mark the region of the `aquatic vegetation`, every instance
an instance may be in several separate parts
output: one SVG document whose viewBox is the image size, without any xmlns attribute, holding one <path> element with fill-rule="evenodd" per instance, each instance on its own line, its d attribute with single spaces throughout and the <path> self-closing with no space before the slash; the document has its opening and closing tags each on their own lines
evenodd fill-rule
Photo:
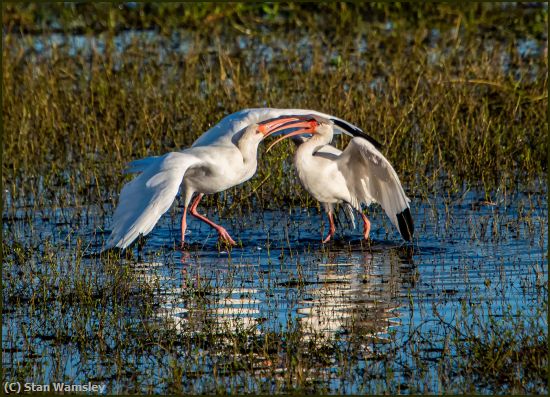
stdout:
<svg viewBox="0 0 550 397">
<path fill-rule="evenodd" d="M 338 3 L 300 4 L 135 4 L 55 3 L 50 5 L 3 3 L 3 242 L 3 380 L 107 384 L 108 393 L 289 393 L 547 393 L 548 227 L 547 186 L 548 123 L 547 6 L 532 4 L 366 4 Z M 189 252 L 176 250 L 181 209 L 176 205 L 148 236 L 123 253 L 97 254 L 108 236 L 110 218 L 125 178 L 121 171 L 128 161 L 184 148 L 226 114 L 252 106 L 313 108 L 351 120 L 385 145 L 382 150 L 397 171 L 409 198 L 415 223 L 415 243 L 405 246 L 378 206 L 369 209 L 372 242 L 367 243 L 340 218 L 336 242 L 322 247 L 320 234 L 327 231 L 316 202 L 301 189 L 287 158 L 293 147 L 284 143 L 261 157 L 257 175 L 250 182 L 204 201 L 210 215 L 241 238 L 237 247 L 227 252 L 205 226 L 190 223 Z M 343 148 L 347 137 L 335 143 Z"/>
<path fill-rule="evenodd" d="M 356 31 L 329 30 L 324 24 L 303 24 L 290 33 L 263 19 L 245 33 L 227 26 L 230 31 L 210 34 L 173 28 L 171 35 L 149 31 L 134 31 L 70 34 L 48 33 L 47 27 L 40 36 L 21 35 L 15 26 L 4 35 L 3 59 L 4 119 L 5 134 L 3 185 L 11 189 L 13 197 L 29 197 L 44 185 L 43 201 L 64 184 L 91 203 L 117 194 L 121 185 L 120 169 L 130 160 L 184 147 L 225 115 L 246 107 L 260 106 L 313 108 L 336 114 L 361 126 L 384 144 L 384 151 L 406 185 L 414 185 L 416 194 L 430 190 L 442 179 L 446 190 L 481 184 L 487 190 L 516 187 L 517 183 L 531 180 L 546 171 L 547 92 L 547 69 L 544 40 L 534 27 L 524 26 L 524 36 L 517 37 L 503 31 L 493 32 L 481 21 L 466 23 L 458 9 L 454 24 L 440 26 L 447 13 L 412 30 L 410 23 L 397 19 L 388 28 L 378 21 L 355 23 Z M 257 198 L 260 205 L 297 199 L 295 179 L 289 178 L 281 160 L 288 152 L 287 146 L 264 158 L 257 177 L 257 182 L 235 189 L 232 196 Z M 531 40 L 536 50 L 522 52 L 524 40 Z M 21 177 L 27 190 L 18 193 L 15 186 Z M 26 179 L 40 174 L 44 183 Z M 535 15 L 548 18 L 544 8 Z M 117 13 L 112 7 L 104 6 L 105 11 Z M 268 178 L 253 194 L 252 190 Z"/>
</svg>

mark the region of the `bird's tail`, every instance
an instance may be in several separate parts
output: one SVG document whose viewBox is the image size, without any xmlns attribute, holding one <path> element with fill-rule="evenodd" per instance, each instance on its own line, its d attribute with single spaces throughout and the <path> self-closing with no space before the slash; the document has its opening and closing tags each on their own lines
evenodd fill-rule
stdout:
<svg viewBox="0 0 550 397">
<path fill-rule="evenodd" d="M 404 211 L 396 215 L 398 223 L 398 228 L 404 240 L 409 241 L 411 240 L 414 234 L 414 223 L 408 206 Z"/>
<path fill-rule="evenodd" d="M 141 172 L 136 177 L 125 185 L 120 193 L 119 202 L 113 217 L 112 231 L 103 250 L 115 247 L 126 248 L 140 235 L 146 235 L 151 231 L 160 218 L 171 206 L 177 194 L 184 175 L 187 170 L 201 161 L 191 153 L 181 152 L 173 152 L 160 157 L 152 157 L 130 163 L 132 172 Z"/>
</svg>

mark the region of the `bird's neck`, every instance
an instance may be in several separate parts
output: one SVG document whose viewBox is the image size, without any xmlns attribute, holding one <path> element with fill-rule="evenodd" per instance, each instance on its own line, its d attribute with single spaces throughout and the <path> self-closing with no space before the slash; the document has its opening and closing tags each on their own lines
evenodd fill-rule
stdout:
<svg viewBox="0 0 550 397">
<path fill-rule="evenodd" d="M 331 141 L 329 138 L 328 142 L 326 138 L 318 135 L 315 135 L 307 141 L 301 144 L 298 148 L 295 153 L 294 162 L 297 169 L 299 173 L 303 170 L 313 169 L 311 168 L 315 166 L 312 163 L 315 153 Z"/>
<path fill-rule="evenodd" d="M 257 162 L 257 157 L 258 143 L 247 140 L 240 140 L 237 145 L 242 155 L 243 159 L 243 164 L 248 167 L 248 166 L 253 167 Z"/>
<path fill-rule="evenodd" d="M 309 140 L 299 146 L 298 151 L 302 155 L 308 155 L 312 156 L 319 150 L 326 145 L 329 144 L 332 139 L 332 136 L 317 135 L 313 135 Z"/>
</svg>

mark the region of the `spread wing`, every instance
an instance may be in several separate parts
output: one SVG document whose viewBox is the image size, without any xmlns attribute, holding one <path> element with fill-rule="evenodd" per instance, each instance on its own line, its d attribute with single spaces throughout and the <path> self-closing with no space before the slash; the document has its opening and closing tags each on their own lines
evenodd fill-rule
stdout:
<svg viewBox="0 0 550 397">
<path fill-rule="evenodd" d="M 130 172 L 142 172 L 126 184 L 121 191 L 118 204 L 113 217 L 112 231 L 104 249 L 115 247 L 125 248 L 129 245 L 141 234 L 145 235 L 150 232 L 163 214 L 169 209 L 177 194 L 185 172 L 192 167 L 200 166 L 202 162 L 198 157 L 186 152 L 173 152 L 160 157 L 154 157 L 130 163 Z"/>
<path fill-rule="evenodd" d="M 373 144 L 362 138 L 357 137 L 352 139 L 337 161 L 339 169 L 346 179 L 352 198 L 352 204 L 355 208 L 359 208 L 361 203 L 368 205 L 374 202 L 379 203 L 385 211 L 392 222 L 398 229 L 405 240 L 410 240 L 414 232 L 414 226 L 409 207 L 410 200 L 406 195 L 395 171 L 387 159 L 377 150 Z"/>
<path fill-rule="evenodd" d="M 224 118 L 217 124 L 202 135 L 193 143 L 193 147 L 212 145 L 230 145 L 232 141 L 233 136 L 249 125 L 284 116 L 315 115 L 330 119 L 334 122 L 334 133 L 339 134 L 344 133 L 353 136 L 364 134 L 360 128 L 340 118 L 312 110 L 302 109 L 287 109 L 265 108 L 255 108 L 251 109 L 245 109 L 229 115 Z"/>
</svg>

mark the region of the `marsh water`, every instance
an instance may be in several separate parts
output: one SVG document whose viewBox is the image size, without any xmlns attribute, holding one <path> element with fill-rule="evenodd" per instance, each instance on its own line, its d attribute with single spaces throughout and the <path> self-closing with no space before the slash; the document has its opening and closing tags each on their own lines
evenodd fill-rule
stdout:
<svg viewBox="0 0 550 397">
<path fill-rule="evenodd" d="M 180 8 L 129 3 L 116 6 L 66 3 L 68 26 L 52 25 L 39 34 L 25 34 L 39 29 L 28 21 L 54 13 L 57 6 L 7 8 L 3 39 L 5 155 L 3 159 L 3 382 L 105 384 L 107 393 L 309 393 L 313 394 L 408 393 L 547 393 L 548 280 L 547 133 L 547 5 L 532 3 L 470 6 L 470 13 L 445 4 L 423 6 L 426 18 L 402 5 L 320 4 L 316 14 L 298 4 L 271 5 L 205 4 Z M 111 219 L 124 178 L 122 171 L 127 161 L 184 148 L 224 116 L 242 108 L 259 106 L 315 108 L 351 120 L 380 140 L 410 199 L 416 234 L 411 244 L 404 242 L 379 206 L 366 209 L 372 225 L 370 241 L 363 241 L 359 216 L 357 229 L 339 212 L 335 241 L 320 243 L 327 230 L 327 216 L 297 183 L 284 143 L 268 155 L 260 148 L 258 174 L 248 183 L 204 199 L 199 210 L 224 226 L 238 243 L 233 249 L 219 244 L 213 229 L 190 216 L 185 249 L 179 248 L 180 199 L 161 219 L 152 232 L 125 251 L 100 253 L 110 232 Z M 155 29 L 134 29 L 123 23 L 151 17 L 163 23 Z M 97 16 L 76 17 L 81 7 L 109 16 L 109 27 Z M 197 29 L 181 28 L 181 12 L 187 19 Z"/>
<path fill-rule="evenodd" d="M 218 245 L 216 233 L 198 221 L 192 221 L 187 238 L 191 245 L 184 250 L 178 249 L 178 225 L 181 207 L 164 216 L 151 234 L 132 249 L 133 258 L 120 260 L 119 265 L 136 275 L 138 288 L 147 288 L 152 309 L 149 318 L 141 318 L 139 308 L 106 306 L 100 310 L 122 311 L 123 321 L 155 322 L 187 342 L 173 348 L 181 359 L 193 362 L 184 366 L 181 390 L 189 392 L 281 390 L 276 381 L 262 382 L 267 376 L 284 379 L 288 370 L 284 350 L 291 348 L 288 334 L 297 333 L 313 352 L 327 348 L 323 355 L 308 358 L 316 364 L 303 374 L 324 391 L 354 393 L 386 390 L 388 372 L 403 385 L 400 391 L 427 389 L 441 391 L 460 383 L 460 372 L 450 364 L 447 374 L 442 373 L 440 359 L 446 355 L 452 363 L 453 352 L 448 339 L 451 328 L 480 325 L 473 318 L 482 316 L 486 322 L 513 315 L 526 324 L 537 323 L 547 332 L 546 318 L 540 311 L 547 306 L 547 201 L 544 192 L 488 198 L 471 191 L 460 197 L 413 199 L 412 206 L 416 228 L 413 244 L 403 242 L 382 211 L 371 211 L 371 241 L 365 242 L 342 215 L 337 240 L 324 246 L 320 241 L 326 224 L 323 214 L 315 209 L 294 208 L 290 210 L 245 212 L 241 215 L 220 220 L 212 210 L 209 215 L 223 223 L 241 245 L 228 250 Z M 61 287 L 57 285 L 43 285 L 43 275 L 77 267 L 89 277 L 89 288 L 100 286 L 102 259 L 97 256 L 107 235 L 97 209 L 89 208 L 46 210 L 34 215 L 22 207 L 4 217 L 4 235 L 13 241 L 28 241 L 34 276 L 31 286 L 16 261 L 3 268 L 3 278 L 16 293 L 4 304 L 3 339 L 3 364 L 8 377 L 16 377 L 23 365 L 30 376 L 47 383 L 61 379 L 77 383 L 94 382 L 108 385 L 108 392 L 151 390 L 165 393 L 172 355 L 152 354 L 136 348 L 126 352 L 125 362 L 132 362 L 132 370 L 125 374 L 107 356 L 117 354 L 117 336 L 102 342 L 111 347 L 88 352 L 79 348 L 68 331 L 66 339 L 50 332 L 58 327 L 53 323 L 75 324 L 76 314 L 54 302 L 52 307 L 39 309 L 41 303 L 33 301 L 34 289 Z M 255 350 L 253 341 L 268 335 L 280 335 L 283 344 L 266 355 Z M 53 268 L 44 257 L 44 245 L 55 247 L 57 259 Z M 250 360 L 254 369 L 227 369 L 238 360 Z M 425 365 L 423 378 L 411 381 L 410 376 L 419 364 Z M 93 330 L 102 315 L 89 317 L 83 328 Z M 245 338 L 250 350 L 237 350 L 235 340 Z M 76 245 L 84 248 L 82 258 L 75 258 Z M 53 357 L 63 351 L 63 368 Z M 416 340 L 417 359 L 413 359 L 412 339 Z M 201 335 L 216 339 L 210 344 L 201 341 Z M 467 337 L 468 329 L 460 328 L 457 333 Z M 40 219 L 30 226 L 27 219 Z"/>
</svg>

